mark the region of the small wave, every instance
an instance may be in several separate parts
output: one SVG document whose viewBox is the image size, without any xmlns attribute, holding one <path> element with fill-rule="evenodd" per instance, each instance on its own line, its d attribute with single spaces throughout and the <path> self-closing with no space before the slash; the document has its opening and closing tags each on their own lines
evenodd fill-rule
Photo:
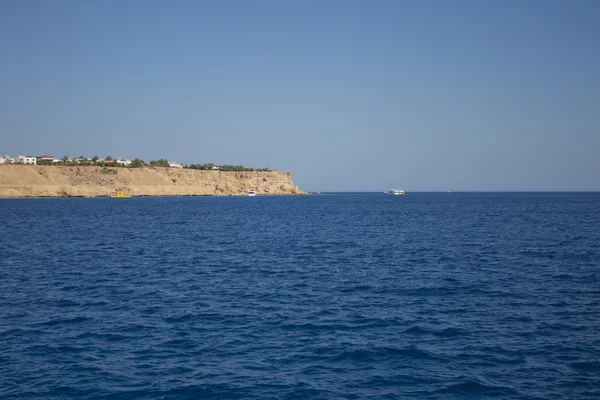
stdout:
<svg viewBox="0 0 600 400">
<path fill-rule="evenodd" d="M 58 290 L 63 291 L 70 291 L 79 289 L 81 287 L 74 285 L 67 285 L 69 286 L 65 286 L 58 288 Z"/>
<path fill-rule="evenodd" d="M 44 344 L 42 345 L 35 345 L 27 347 L 26 350 L 29 354 L 42 355 L 56 354 L 67 353 L 76 354 L 85 352 L 87 349 L 83 347 L 75 346 L 56 346 L 49 344 Z"/>
<path fill-rule="evenodd" d="M 58 307 L 73 307 L 80 306 L 80 303 L 75 302 L 70 300 L 63 300 L 65 299 L 57 301 L 55 305 Z"/>
<path fill-rule="evenodd" d="M 52 390 L 44 391 L 31 390 L 16 392 L 14 393 L 14 397 L 10 396 L 12 398 L 40 398 L 44 399 L 53 398 L 90 398 L 94 396 L 95 390 L 93 389 L 76 389 L 69 386 L 60 386 L 50 389 Z"/>
<path fill-rule="evenodd" d="M 318 330 L 344 330 L 344 331 L 365 329 L 382 328 L 397 324 L 398 318 L 394 317 L 392 318 L 358 318 L 342 323 L 334 323 L 329 319 L 319 323 L 309 323 L 311 322 L 304 323 L 284 322 L 281 326 L 286 329 Z M 329 314 L 335 315 L 333 312 Z"/>
<path fill-rule="evenodd" d="M 179 315 L 175 315 L 164 318 L 164 321 L 168 323 L 177 323 L 186 322 L 194 320 L 202 321 L 203 320 L 225 320 L 228 316 L 223 314 L 215 313 L 200 313 L 198 314 L 190 313 Z"/>
<path fill-rule="evenodd" d="M 60 346 L 56 348 L 56 350 L 62 353 L 81 353 L 86 351 L 87 349 L 83 347 L 75 346 Z"/>
<path fill-rule="evenodd" d="M 157 306 L 153 306 L 151 307 L 147 307 L 140 310 L 140 313 L 143 314 L 151 315 L 156 313 L 160 311 L 161 309 L 162 308 Z"/>
<path fill-rule="evenodd" d="M 68 324 L 75 324 L 91 320 L 91 318 L 78 316 L 79 317 L 65 318 L 57 318 L 36 324 L 33 326 L 52 326 Z"/>
<path fill-rule="evenodd" d="M 156 346 L 158 347 L 173 348 L 189 350 L 195 348 L 197 344 L 194 340 L 188 339 L 175 339 L 173 340 L 169 340 L 161 343 Z"/>
<path fill-rule="evenodd" d="M 2 318 L 6 320 L 7 319 L 16 319 L 26 317 L 30 315 L 28 312 L 18 312 L 18 313 L 2 315 L 4 316 Z"/>
<path fill-rule="evenodd" d="M 533 322 L 532 318 L 526 315 L 509 315 L 511 316 L 507 316 L 500 319 L 500 322 L 504 323 L 513 322 Z"/>
<path fill-rule="evenodd" d="M 292 399 L 299 399 L 318 398 L 322 398 L 323 392 L 320 391 L 313 388 L 295 388 L 286 393 L 285 398 Z"/>
<path fill-rule="evenodd" d="M 442 389 L 438 390 L 437 393 L 450 394 L 464 394 L 475 395 L 498 396 L 514 395 L 517 394 L 515 390 L 511 388 L 502 386 L 496 386 L 485 384 L 472 380 L 468 380 L 463 382 L 454 384 Z"/>
<path fill-rule="evenodd" d="M 82 305 L 85 307 L 92 307 L 105 306 L 109 305 L 109 303 L 105 301 L 90 301 L 92 302 L 87 302 Z"/>
<path fill-rule="evenodd" d="M 301 323 L 283 323 L 281 326 L 286 329 L 296 329 L 312 331 L 331 330 L 346 330 L 354 328 L 349 324 L 323 324 Z"/>
<path fill-rule="evenodd" d="M 313 313 L 313 315 L 319 317 L 336 315 L 336 313 L 335 313 L 330 310 L 326 309 L 322 309 Z"/>
<path fill-rule="evenodd" d="M 573 275 L 564 273 L 562 274 L 556 275 L 555 274 L 554 279 L 561 280 L 571 280 L 575 277 Z"/>
<path fill-rule="evenodd" d="M 348 361 L 371 362 L 377 362 L 392 358 L 401 358 L 417 360 L 435 359 L 439 359 L 440 357 L 411 345 L 410 347 L 404 348 L 382 347 L 377 347 L 365 349 L 347 350 L 340 353 L 333 358 L 333 361 Z"/>
<path fill-rule="evenodd" d="M 550 303 L 549 305 L 552 307 L 556 307 L 560 308 L 569 306 L 569 304 L 563 301 L 557 301 L 559 302 Z"/>
<path fill-rule="evenodd" d="M 18 337 L 26 335 L 37 334 L 42 334 L 47 333 L 42 330 L 32 329 L 11 328 L 3 331 L 0 331 L 0 338 L 7 337 Z"/>
<path fill-rule="evenodd" d="M 45 355 L 59 353 L 59 351 L 57 348 L 50 345 L 33 345 L 25 348 L 25 352 L 26 354 L 35 355 Z"/>
<path fill-rule="evenodd" d="M 177 323 L 186 322 L 192 320 L 195 316 L 192 314 L 182 314 L 184 315 L 174 316 L 164 318 L 164 321 L 168 323 Z"/>
<path fill-rule="evenodd" d="M 230 399 L 244 398 L 249 397 L 244 395 L 248 391 L 240 389 L 228 384 L 206 384 L 204 385 L 189 385 L 171 389 L 161 393 L 154 391 L 136 391 L 122 392 L 120 398 L 127 398 L 136 399 L 141 397 L 145 398 L 161 400 L 168 400 L 180 398 L 207 398 Z"/>
<path fill-rule="evenodd" d="M 422 328 L 422 327 L 417 325 L 407 329 L 402 332 L 408 334 L 420 335 L 424 335 L 428 334 L 440 337 L 453 337 L 463 335 L 467 333 L 459 329 L 451 327 L 439 330 Z"/>
<path fill-rule="evenodd" d="M 342 289 L 343 290 L 339 290 L 343 293 L 347 293 L 362 292 L 370 291 L 372 290 L 372 286 L 368 285 L 356 285 L 358 286 L 354 286 Z"/>
<path fill-rule="evenodd" d="M 436 336 L 445 337 L 453 337 L 467 334 L 466 332 L 460 329 L 451 327 L 450 328 L 446 328 L 439 331 L 435 331 L 432 333 Z"/>
<path fill-rule="evenodd" d="M 106 333 L 87 332 L 75 337 L 78 339 L 98 339 L 111 342 L 115 342 L 129 339 L 136 338 L 133 336 L 127 336 L 118 334 Z"/>
<path fill-rule="evenodd" d="M 581 371 L 591 372 L 595 372 L 600 371 L 600 361 L 595 360 L 597 361 L 588 361 L 571 363 L 570 366 L 575 369 Z"/>
<path fill-rule="evenodd" d="M 355 387 L 359 388 L 365 386 L 376 388 L 396 388 L 400 385 L 406 386 L 408 385 L 412 386 L 421 385 L 430 385 L 434 382 L 438 382 L 438 379 L 431 377 L 420 376 L 416 374 L 394 374 L 389 376 L 377 375 L 370 377 L 364 381 L 351 384 L 350 387 Z"/>
<path fill-rule="evenodd" d="M 515 365 L 524 363 L 525 359 L 520 352 L 514 352 L 516 356 L 512 357 L 505 354 L 498 354 L 498 351 L 489 350 L 484 353 L 477 353 L 469 352 L 456 354 L 455 357 L 461 360 L 468 360 L 470 365 L 480 364 L 481 365 Z M 501 353 L 506 353 L 509 351 L 499 351 Z"/>
<path fill-rule="evenodd" d="M 311 365 L 302 369 L 301 373 L 304 375 L 314 375 L 325 374 L 327 373 L 332 369 L 319 364 L 315 364 L 317 365 Z"/>
</svg>

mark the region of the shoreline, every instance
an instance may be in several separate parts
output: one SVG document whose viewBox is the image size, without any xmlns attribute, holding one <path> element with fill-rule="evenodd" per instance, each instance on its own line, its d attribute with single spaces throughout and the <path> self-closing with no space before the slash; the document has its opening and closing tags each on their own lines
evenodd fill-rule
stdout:
<svg viewBox="0 0 600 400">
<path fill-rule="evenodd" d="M 258 194 L 254 196 L 249 196 L 245 194 L 195 194 L 173 195 L 134 195 L 129 198 L 174 198 L 178 197 L 182 198 L 197 197 L 213 197 L 218 198 L 233 197 L 237 198 L 242 197 L 283 197 L 306 196 L 311 194 L 307 192 L 308 193 L 284 194 Z M 90 195 L 86 196 L 80 195 L 75 195 L 73 196 L 32 196 L 10 197 L 6 197 L 0 196 L 0 200 L 25 199 L 66 199 L 74 198 L 111 199 L 111 195 L 100 195 L 96 196 Z M 1 192 L 1 185 L 0 190 Z"/>
<path fill-rule="evenodd" d="M 0 170 L 0 198 L 44 198 L 87 197 L 98 198 L 107 197 L 119 190 L 132 197 L 219 196 L 246 196 L 249 190 L 255 190 L 257 195 L 302 195 L 306 193 L 293 184 L 290 172 L 268 171 L 212 171 L 155 167 L 127 168 L 116 168 L 109 173 L 104 172 L 102 167 L 88 166 L 27 166 L 1 165 Z"/>
</svg>

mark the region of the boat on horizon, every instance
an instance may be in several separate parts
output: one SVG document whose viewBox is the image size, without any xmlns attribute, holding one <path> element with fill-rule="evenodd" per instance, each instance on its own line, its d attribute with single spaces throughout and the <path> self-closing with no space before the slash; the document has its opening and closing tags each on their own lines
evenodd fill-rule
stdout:
<svg viewBox="0 0 600 400">
<path fill-rule="evenodd" d="M 386 192 L 385 192 L 386 194 L 401 195 L 405 195 L 405 192 L 403 190 L 399 189 L 390 189 Z"/>
</svg>

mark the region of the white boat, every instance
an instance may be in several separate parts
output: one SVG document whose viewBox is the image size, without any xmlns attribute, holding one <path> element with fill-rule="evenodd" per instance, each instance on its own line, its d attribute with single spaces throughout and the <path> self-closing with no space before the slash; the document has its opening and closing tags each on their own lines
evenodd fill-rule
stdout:
<svg viewBox="0 0 600 400">
<path fill-rule="evenodd" d="M 403 190 L 399 189 L 391 189 L 386 192 L 388 194 L 399 195 L 403 195 L 406 193 Z"/>
<path fill-rule="evenodd" d="M 248 196 L 252 197 L 256 195 L 256 194 L 255 190 L 248 190 L 247 195 Z"/>
</svg>

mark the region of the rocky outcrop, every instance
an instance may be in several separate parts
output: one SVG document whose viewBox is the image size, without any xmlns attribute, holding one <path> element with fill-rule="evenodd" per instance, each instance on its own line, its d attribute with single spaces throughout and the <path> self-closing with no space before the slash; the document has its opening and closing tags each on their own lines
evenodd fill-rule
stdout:
<svg viewBox="0 0 600 400">
<path fill-rule="evenodd" d="M 166 168 L 108 168 L 104 170 L 100 167 L 76 166 L 48 166 L 0 165 L 0 197 L 63 197 L 106 196 L 121 190 L 130 195 L 137 196 L 182 196 L 205 195 L 245 195 L 249 189 L 255 190 L 257 195 L 277 195 L 306 194 L 293 184 L 290 172 L 229 172 Z"/>
</svg>

